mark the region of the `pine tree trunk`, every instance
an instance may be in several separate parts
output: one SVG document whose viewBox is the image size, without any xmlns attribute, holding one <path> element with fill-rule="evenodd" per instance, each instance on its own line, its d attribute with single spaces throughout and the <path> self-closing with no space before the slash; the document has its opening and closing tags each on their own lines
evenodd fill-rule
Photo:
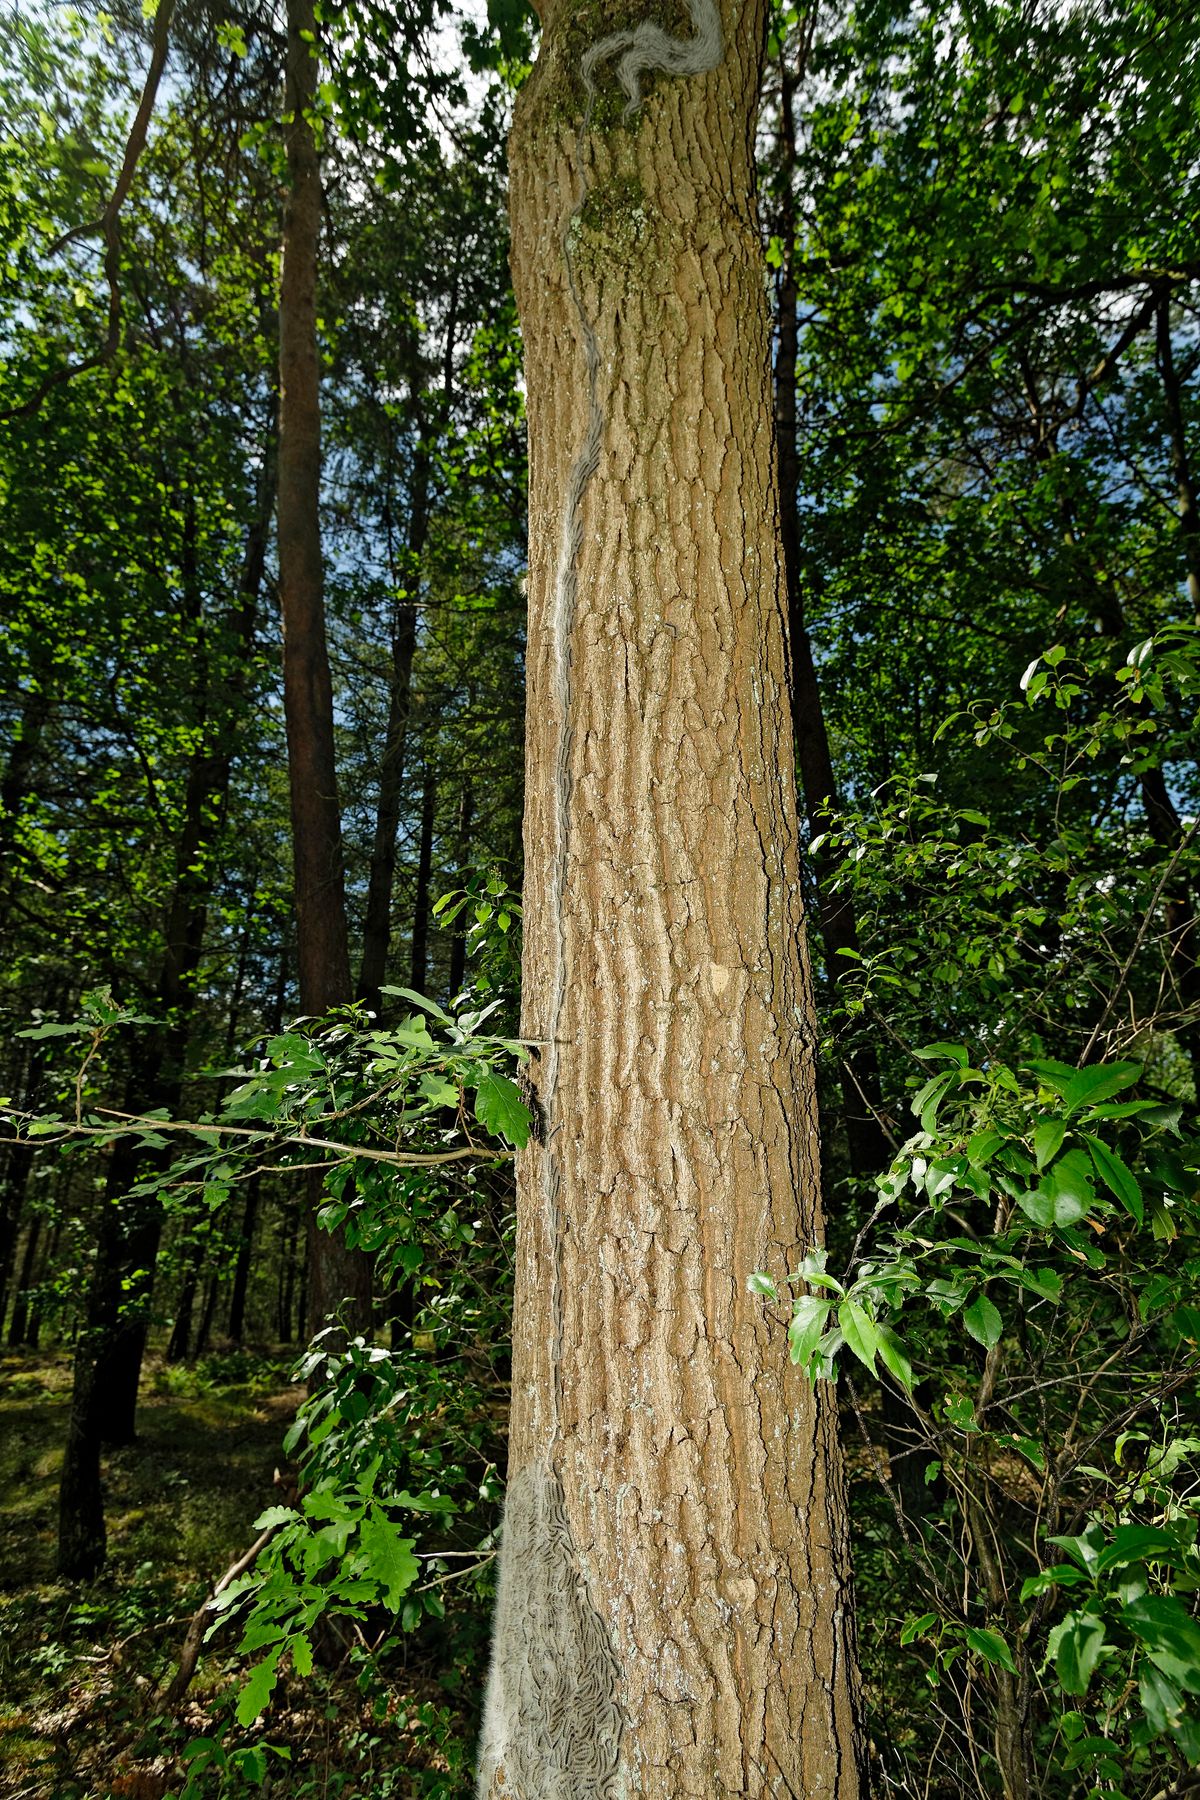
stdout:
<svg viewBox="0 0 1200 1800">
<path fill-rule="evenodd" d="M 546 5 L 538 67 L 519 98 L 511 143 L 514 275 L 525 343 L 531 450 L 524 1033 L 544 1045 L 533 1072 L 547 1132 L 519 1158 L 517 1278 L 509 1487 L 479 1790 L 486 1800 L 787 1796 L 848 1800 L 860 1790 L 844 1487 L 833 1395 L 801 1377 L 747 1277 L 763 1268 L 780 1280 L 821 1232 L 812 997 L 804 953 L 765 293 L 753 189 L 752 149 L 764 6 L 690 0 L 693 37 L 671 40 L 651 26 L 604 41 L 587 130 L 581 61 L 597 26 L 579 0 Z M 641 109 L 623 116 L 612 73 L 655 64 Z"/>
<path fill-rule="evenodd" d="M 314 0 L 288 0 L 285 121 L 289 190 L 284 219 L 280 303 L 280 430 L 277 514 L 285 712 L 289 770 L 300 1003 L 303 1013 L 316 1016 L 352 999 L 332 690 L 325 625 L 320 510 L 320 363 L 316 329 L 318 253 L 322 204 L 320 166 L 312 119 L 317 99 L 317 31 Z M 370 1262 L 316 1224 L 323 1186 L 319 1171 L 306 1178 L 310 1275 L 307 1324 L 313 1334 L 336 1312 L 351 1331 L 369 1328 L 371 1305 Z"/>
</svg>

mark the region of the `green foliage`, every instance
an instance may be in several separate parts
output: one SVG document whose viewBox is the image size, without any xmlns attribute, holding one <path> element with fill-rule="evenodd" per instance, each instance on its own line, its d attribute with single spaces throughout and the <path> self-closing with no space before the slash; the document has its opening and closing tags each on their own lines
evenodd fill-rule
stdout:
<svg viewBox="0 0 1200 1800">
<path fill-rule="evenodd" d="M 1200 1276 L 1200 1140 L 1179 1137 L 1179 1109 L 1131 1093 L 1144 1073 L 1137 1062 L 1098 1063 L 1075 1068 L 1043 1056 L 1015 1069 L 988 1057 L 976 1068 L 965 1045 L 937 1044 L 920 1053 L 935 1071 L 916 1088 L 909 1106 L 919 1125 L 878 1184 L 878 1201 L 845 1278 L 832 1277 L 824 1250 L 810 1251 L 795 1272 L 788 1337 L 790 1355 L 815 1379 L 832 1377 L 847 1353 L 873 1375 L 891 1377 L 905 1423 L 901 1455 L 928 1459 L 971 1536 L 986 1529 L 1004 1584 L 963 1603 L 934 1571 L 943 1527 L 927 1519 L 919 1576 L 940 1604 L 905 1627 L 900 1640 L 930 1645 L 930 1680 L 950 1679 L 962 1649 L 1053 1692 L 1085 1722 L 1073 1736 L 1043 1712 L 1041 1752 L 1066 1773 L 1153 1769 L 1165 1736 L 1191 1761 L 1200 1742 L 1200 1630 L 1189 1603 L 1199 1589 L 1200 1439 L 1172 1423 L 1198 1396 L 1200 1316 L 1189 1299 Z M 765 1277 L 756 1277 L 755 1290 L 777 1299 Z M 1082 1517 L 1087 1529 L 1064 1531 L 1064 1522 Z"/>
</svg>

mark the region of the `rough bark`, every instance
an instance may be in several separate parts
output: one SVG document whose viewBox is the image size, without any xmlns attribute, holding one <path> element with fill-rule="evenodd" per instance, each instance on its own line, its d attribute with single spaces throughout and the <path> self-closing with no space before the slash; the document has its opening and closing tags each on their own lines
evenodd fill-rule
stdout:
<svg viewBox="0 0 1200 1800">
<path fill-rule="evenodd" d="M 531 448 L 524 1032 L 544 1045 L 533 1070 L 547 1131 L 520 1156 L 510 1480 L 480 1778 L 484 1800 L 718 1799 L 733 1795 L 857 1796 L 858 1745 L 844 1494 L 833 1396 L 798 1375 L 746 1277 L 764 1267 L 780 1279 L 821 1231 L 811 992 L 803 941 L 765 293 L 753 192 L 752 137 L 764 8 L 691 0 L 692 38 L 670 39 L 654 26 L 603 36 L 622 20 L 573 0 L 546 8 L 538 66 L 519 100 L 511 146 L 514 275 L 525 341 Z M 643 105 L 624 116 L 612 71 L 629 87 L 648 66 Z M 600 90 L 585 119 L 584 69 Z"/>
</svg>

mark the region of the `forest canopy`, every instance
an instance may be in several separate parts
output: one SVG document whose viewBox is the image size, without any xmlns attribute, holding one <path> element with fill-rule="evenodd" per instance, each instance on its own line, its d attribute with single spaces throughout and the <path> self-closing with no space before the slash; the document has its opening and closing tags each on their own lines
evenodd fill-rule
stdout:
<svg viewBox="0 0 1200 1800">
<path fill-rule="evenodd" d="M 1158 1800 L 1200 1791 L 1200 841 L 1200 35 L 1181 0 L 865 0 L 855 7 L 726 0 L 659 6 L 180 0 L 10 4 L 0 23 L 0 1791 L 33 1800 L 245 1796 L 530 1800 L 735 1793 Z"/>
</svg>

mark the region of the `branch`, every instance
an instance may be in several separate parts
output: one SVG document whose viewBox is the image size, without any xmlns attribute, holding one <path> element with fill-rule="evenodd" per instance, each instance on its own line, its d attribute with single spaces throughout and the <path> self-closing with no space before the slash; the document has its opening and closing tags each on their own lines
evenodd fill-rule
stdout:
<svg viewBox="0 0 1200 1800">
<path fill-rule="evenodd" d="M 206 1626 L 213 1603 L 234 1580 L 252 1565 L 278 1527 L 270 1526 L 264 1530 L 247 1551 L 232 1564 L 217 1582 L 211 1594 L 192 1617 L 181 1649 L 178 1669 L 164 1695 L 161 1710 L 175 1706 L 184 1696 L 193 1679 L 205 1635 Z"/>
<path fill-rule="evenodd" d="M 478 1148 L 474 1146 L 441 1152 L 425 1153 L 386 1151 L 311 1135 L 301 1129 L 293 1135 L 264 1128 L 245 1127 L 204 1121 L 170 1121 L 100 1107 L 94 1114 L 121 1122 L 127 1129 L 123 1132 L 112 1126 L 64 1123 L 61 1132 L 40 1134 L 35 1141 L 23 1136 L 0 1137 L 0 1143 L 36 1143 L 51 1148 L 77 1137 L 99 1137 L 109 1140 L 124 1134 L 173 1132 L 204 1138 L 238 1137 L 259 1143 L 320 1149 L 336 1152 L 342 1160 L 358 1158 L 404 1167 L 436 1166 L 471 1159 L 494 1161 L 513 1158 L 512 1150 Z M 18 1121 L 34 1116 L 6 1109 L 9 1118 Z"/>
</svg>

